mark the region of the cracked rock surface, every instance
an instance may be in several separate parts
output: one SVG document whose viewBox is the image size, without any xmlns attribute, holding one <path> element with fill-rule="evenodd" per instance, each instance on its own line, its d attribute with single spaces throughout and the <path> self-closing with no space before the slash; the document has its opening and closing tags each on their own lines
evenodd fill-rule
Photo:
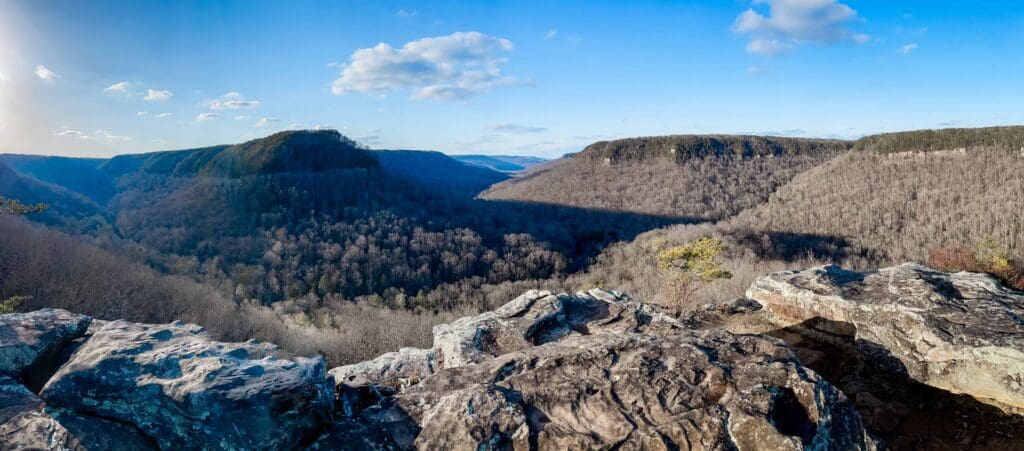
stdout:
<svg viewBox="0 0 1024 451">
<path fill-rule="evenodd" d="M 279 449 L 296 447 L 330 421 L 333 389 L 327 382 L 323 360 L 318 358 L 283 358 L 275 346 L 256 342 L 222 343 L 211 341 L 202 327 L 181 323 L 146 325 L 114 320 L 96 331 L 42 388 L 41 396 L 49 406 L 118 421 L 135 427 L 163 449 L 207 448 L 230 449 Z"/>
<path fill-rule="evenodd" d="M 917 264 L 904 265 L 867 272 L 855 272 L 832 266 L 771 274 L 758 278 L 746 293 L 748 297 L 761 303 L 772 321 L 784 327 L 819 319 L 850 325 L 859 346 L 874 356 L 876 361 L 886 363 L 890 371 L 904 374 L 918 382 L 956 394 L 965 394 L 1018 415 L 1024 410 L 1024 293 L 1005 288 L 995 279 L 985 274 L 940 272 Z"/>
<path fill-rule="evenodd" d="M 786 346 L 775 339 L 716 330 L 692 331 L 656 308 L 619 293 L 596 289 L 571 295 L 532 291 L 491 312 L 434 327 L 434 346 L 427 350 L 406 349 L 371 361 L 332 370 L 346 417 L 332 435 L 318 442 L 318 449 L 340 449 L 371 432 L 387 438 L 378 449 L 710 449 L 871 449 L 876 446 L 867 436 L 853 405 L 844 395 L 802 364 Z"/>
</svg>

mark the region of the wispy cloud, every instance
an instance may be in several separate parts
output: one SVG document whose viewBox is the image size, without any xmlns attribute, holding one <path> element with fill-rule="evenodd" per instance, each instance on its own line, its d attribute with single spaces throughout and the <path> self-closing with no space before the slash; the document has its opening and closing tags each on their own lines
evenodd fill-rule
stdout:
<svg viewBox="0 0 1024 451">
<path fill-rule="evenodd" d="M 508 123 L 491 126 L 488 129 L 495 132 L 513 134 L 522 134 L 541 133 L 547 131 L 547 128 L 541 127 L 523 125 L 517 124 Z"/>
<path fill-rule="evenodd" d="M 164 113 L 160 113 L 153 116 L 155 118 L 163 118 L 168 117 L 172 115 L 172 113 L 166 112 L 162 112 Z"/>
<path fill-rule="evenodd" d="M 233 117 L 233 120 L 237 121 L 241 121 L 249 119 L 249 116 L 245 115 L 238 115 Z"/>
<path fill-rule="evenodd" d="M 113 84 L 108 87 L 103 89 L 103 92 L 117 94 L 128 95 L 132 84 L 126 81 L 122 81 Z"/>
<path fill-rule="evenodd" d="M 37 65 L 35 71 L 35 75 L 39 78 L 45 81 L 52 81 L 59 77 L 58 75 L 44 65 Z"/>
<path fill-rule="evenodd" d="M 76 130 L 69 129 L 63 128 L 65 129 L 55 130 L 52 132 L 54 136 L 65 137 L 72 137 L 80 139 L 90 139 L 87 135 L 80 131 Z"/>
<path fill-rule="evenodd" d="M 479 32 L 459 32 L 446 36 L 432 37 L 406 43 L 400 48 L 394 48 L 383 42 L 373 47 L 356 50 L 342 70 L 339 78 L 333 82 L 332 91 L 336 96 L 349 93 L 376 94 L 407 88 L 412 89 L 411 99 L 463 100 L 498 87 L 517 83 L 517 79 L 502 74 L 502 69 L 507 60 L 502 54 L 513 50 L 514 44 L 507 39 L 493 37 Z"/>
<path fill-rule="evenodd" d="M 213 120 L 217 119 L 221 117 L 221 115 L 217 113 L 207 112 L 197 114 L 196 121 L 200 122 L 204 122 Z"/>
<path fill-rule="evenodd" d="M 414 17 L 418 15 L 418 14 L 417 10 L 407 11 L 403 9 L 399 9 L 401 10 L 397 11 L 396 15 L 400 17 Z"/>
<path fill-rule="evenodd" d="M 281 122 L 280 121 L 280 119 L 274 118 L 269 118 L 265 117 L 258 120 L 255 126 L 260 128 L 265 127 L 273 123 Z"/>
<path fill-rule="evenodd" d="M 768 12 L 759 12 L 751 8 L 742 13 L 736 19 L 732 29 L 737 33 L 751 36 L 747 46 L 747 52 L 768 56 L 772 56 L 790 52 L 806 43 L 829 44 L 840 42 L 864 43 L 870 41 L 870 36 L 850 30 L 847 25 L 857 19 L 857 12 L 848 6 L 835 0 L 753 0 L 753 4 L 768 4 Z"/>
<path fill-rule="evenodd" d="M 257 108 L 262 102 L 255 100 L 245 100 L 240 93 L 234 92 L 229 92 L 218 99 L 209 102 L 209 107 L 214 110 L 224 110 L 247 109 Z"/>
<path fill-rule="evenodd" d="M 124 142 L 132 141 L 132 138 L 130 137 L 118 135 L 113 134 L 106 130 L 97 130 L 93 133 L 98 137 L 111 141 Z"/>
<path fill-rule="evenodd" d="M 64 127 L 58 130 L 52 131 L 53 135 L 61 137 L 72 138 L 80 140 L 91 141 L 99 139 L 116 142 L 128 142 L 134 140 L 130 137 L 121 135 L 117 135 L 103 129 L 95 130 L 92 134 Z"/>
<path fill-rule="evenodd" d="M 557 36 L 559 30 L 555 29 L 551 29 L 547 31 L 545 35 L 545 39 L 551 39 Z"/>
<path fill-rule="evenodd" d="M 913 52 L 918 48 L 918 44 L 916 43 L 908 43 L 910 44 L 903 45 L 900 49 L 900 53 L 904 54 L 902 55 L 907 55 Z"/>
<path fill-rule="evenodd" d="M 149 113 L 144 111 L 141 111 L 136 113 L 136 115 L 140 117 L 148 116 Z"/>
<path fill-rule="evenodd" d="M 144 98 L 145 101 L 162 101 L 170 99 L 173 95 L 172 91 L 164 90 L 155 90 L 151 88 L 147 90 L 147 93 Z"/>
</svg>

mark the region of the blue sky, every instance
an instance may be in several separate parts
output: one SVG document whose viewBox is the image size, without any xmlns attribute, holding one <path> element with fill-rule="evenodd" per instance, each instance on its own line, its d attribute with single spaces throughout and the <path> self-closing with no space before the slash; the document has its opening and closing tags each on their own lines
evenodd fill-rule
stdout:
<svg viewBox="0 0 1024 451">
<path fill-rule="evenodd" d="M 1024 123 L 1024 51 L 1024 3 L 997 1 L 768 0 L 527 2 L 523 1 L 342 2 L 186 1 L 181 2 L 0 0 L 0 152 L 97 156 L 238 142 L 289 128 L 332 127 L 372 147 L 434 149 L 452 153 L 559 155 L 595 141 L 617 137 L 683 133 L 742 133 L 842 137 L 894 130 Z"/>
</svg>

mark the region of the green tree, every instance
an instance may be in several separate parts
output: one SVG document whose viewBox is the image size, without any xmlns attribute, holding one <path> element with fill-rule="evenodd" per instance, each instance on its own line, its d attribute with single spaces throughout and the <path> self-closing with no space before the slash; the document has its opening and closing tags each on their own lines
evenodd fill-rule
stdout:
<svg viewBox="0 0 1024 451">
<path fill-rule="evenodd" d="M 720 238 L 705 237 L 683 245 L 670 247 L 663 241 L 653 243 L 652 249 L 657 251 L 656 259 L 658 268 L 662 275 L 666 288 L 665 292 L 670 303 L 680 310 L 694 303 L 693 295 L 702 284 L 711 283 L 720 279 L 728 279 L 732 277 L 732 273 L 721 268 L 721 254 L 729 248 Z"/>
</svg>

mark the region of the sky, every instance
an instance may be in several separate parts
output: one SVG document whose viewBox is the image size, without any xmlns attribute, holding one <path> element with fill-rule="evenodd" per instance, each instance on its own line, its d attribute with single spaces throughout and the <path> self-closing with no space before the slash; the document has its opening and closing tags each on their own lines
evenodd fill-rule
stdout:
<svg viewBox="0 0 1024 451">
<path fill-rule="evenodd" d="M 94 157 L 240 142 L 288 129 L 333 128 L 372 148 L 436 149 L 451 154 L 513 154 L 555 157 L 596 141 L 633 136 L 708 133 L 854 138 L 867 134 L 911 129 L 1024 124 L 1024 2 L 984 0 L 920 0 L 494 1 L 142 1 L 0 0 L 0 152 Z"/>
</svg>

